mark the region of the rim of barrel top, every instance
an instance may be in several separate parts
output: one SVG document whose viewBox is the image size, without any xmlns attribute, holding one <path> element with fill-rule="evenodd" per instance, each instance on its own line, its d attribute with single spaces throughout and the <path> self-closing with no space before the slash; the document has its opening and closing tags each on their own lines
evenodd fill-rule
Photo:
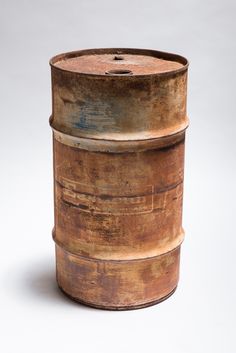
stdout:
<svg viewBox="0 0 236 353">
<path fill-rule="evenodd" d="M 126 80 L 131 80 L 141 78 L 159 77 L 168 76 L 172 76 L 186 71 L 189 65 L 189 61 L 184 57 L 178 54 L 151 49 L 137 48 L 96 48 L 84 49 L 73 51 L 65 52 L 52 57 L 49 62 L 50 66 L 54 69 L 64 72 L 71 73 L 75 75 L 86 77 L 105 79 L 109 80 L 113 79 Z M 120 74 L 114 75 L 107 75 L 105 71 L 103 74 L 91 73 L 90 71 L 89 73 L 74 71 L 59 67 L 56 64 L 58 61 L 75 58 L 80 56 L 87 55 L 95 55 L 98 54 L 118 54 L 116 55 L 125 54 L 141 55 L 155 57 L 159 59 L 167 60 L 177 62 L 183 65 L 183 66 L 177 69 L 164 72 L 143 74 L 124 75 Z"/>
</svg>

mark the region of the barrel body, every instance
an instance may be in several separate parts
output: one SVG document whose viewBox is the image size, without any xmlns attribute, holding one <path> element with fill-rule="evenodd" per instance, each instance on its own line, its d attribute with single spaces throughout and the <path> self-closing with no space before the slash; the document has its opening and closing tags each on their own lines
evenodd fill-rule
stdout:
<svg viewBox="0 0 236 353">
<path fill-rule="evenodd" d="M 78 301 L 94 307 L 117 310 L 137 308 L 153 304 L 163 300 L 173 293 L 178 283 L 179 269 L 180 246 L 183 240 L 182 215 L 184 164 L 184 148 L 185 130 L 187 126 L 186 109 L 187 62 L 185 58 L 159 52 L 131 49 L 98 49 L 70 53 L 55 57 L 51 60 L 53 109 L 50 121 L 53 131 L 55 222 L 53 235 L 56 245 L 56 264 L 58 285 L 68 295 Z M 123 75 L 120 69 L 114 74 L 114 66 L 121 65 L 113 62 L 115 55 L 122 55 L 122 64 L 129 73 Z M 160 72 L 154 59 L 169 64 L 168 71 Z M 150 58 L 156 64 L 151 67 Z"/>
</svg>

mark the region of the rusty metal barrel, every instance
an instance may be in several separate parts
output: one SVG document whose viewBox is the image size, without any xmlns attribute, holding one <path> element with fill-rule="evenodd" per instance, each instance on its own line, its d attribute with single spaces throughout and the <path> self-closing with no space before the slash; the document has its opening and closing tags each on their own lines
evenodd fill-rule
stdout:
<svg viewBox="0 0 236 353">
<path fill-rule="evenodd" d="M 62 291 L 76 301 L 94 307 L 115 310 L 135 309 L 155 304 L 169 297 L 175 290 L 178 283 L 179 271 L 180 248 L 184 235 L 182 224 L 182 209 L 184 166 L 184 142 L 188 119 L 186 113 L 187 60 L 182 56 L 153 50 L 111 48 L 113 49 L 90 49 L 71 52 L 55 56 L 50 61 L 52 77 L 52 114 L 50 121 L 53 132 L 55 222 L 53 237 L 56 244 L 56 262 L 57 282 Z"/>
</svg>

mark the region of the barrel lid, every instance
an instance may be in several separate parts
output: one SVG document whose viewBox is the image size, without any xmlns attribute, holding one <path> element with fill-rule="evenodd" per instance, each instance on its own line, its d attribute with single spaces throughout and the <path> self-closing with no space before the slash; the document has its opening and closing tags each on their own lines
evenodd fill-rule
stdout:
<svg viewBox="0 0 236 353">
<path fill-rule="evenodd" d="M 54 67 L 66 71 L 83 74 L 94 75 L 119 76 L 134 76 L 158 74 L 164 74 L 170 72 L 178 72 L 185 68 L 189 64 L 185 58 L 175 54 L 166 53 L 158 51 L 145 49 L 132 49 L 110 48 L 105 49 L 92 49 L 76 51 L 58 55 L 51 59 L 50 64 Z"/>
</svg>

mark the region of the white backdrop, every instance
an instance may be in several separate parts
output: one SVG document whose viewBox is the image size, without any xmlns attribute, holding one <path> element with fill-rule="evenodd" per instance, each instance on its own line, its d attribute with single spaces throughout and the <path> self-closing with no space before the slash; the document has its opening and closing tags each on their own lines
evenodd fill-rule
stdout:
<svg viewBox="0 0 236 353">
<path fill-rule="evenodd" d="M 235 216 L 236 188 L 235 141 L 236 119 L 235 115 L 236 5 L 235 0 L 180 0 L 176 1 L 152 0 L 141 1 L 77 0 L 0 0 L 0 19 L 1 53 L 0 57 L 1 181 L 1 206 L 0 307 L 1 335 L 0 344 L 1 352 L 7 353 L 70 352 L 106 353 L 115 352 L 156 352 L 167 353 L 236 352 L 235 333 L 236 319 L 235 249 L 236 245 Z M 53 220 L 52 167 L 51 133 L 48 123 L 51 107 L 50 72 L 48 61 L 51 56 L 66 51 L 94 47 L 137 47 L 150 48 L 182 54 L 190 60 L 189 79 L 188 112 L 191 124 L 187 133 L 184 208 L 184 223 L 186 237 L 182 250 L 180 283 L 176 293 L 168 300 L 157 306 L 135 311 L 121 312 L 107 312 L 85 307 L 68 300 L 57 290 L 54 272 L 54 246 L 51 236 Z"/>
</svg>

